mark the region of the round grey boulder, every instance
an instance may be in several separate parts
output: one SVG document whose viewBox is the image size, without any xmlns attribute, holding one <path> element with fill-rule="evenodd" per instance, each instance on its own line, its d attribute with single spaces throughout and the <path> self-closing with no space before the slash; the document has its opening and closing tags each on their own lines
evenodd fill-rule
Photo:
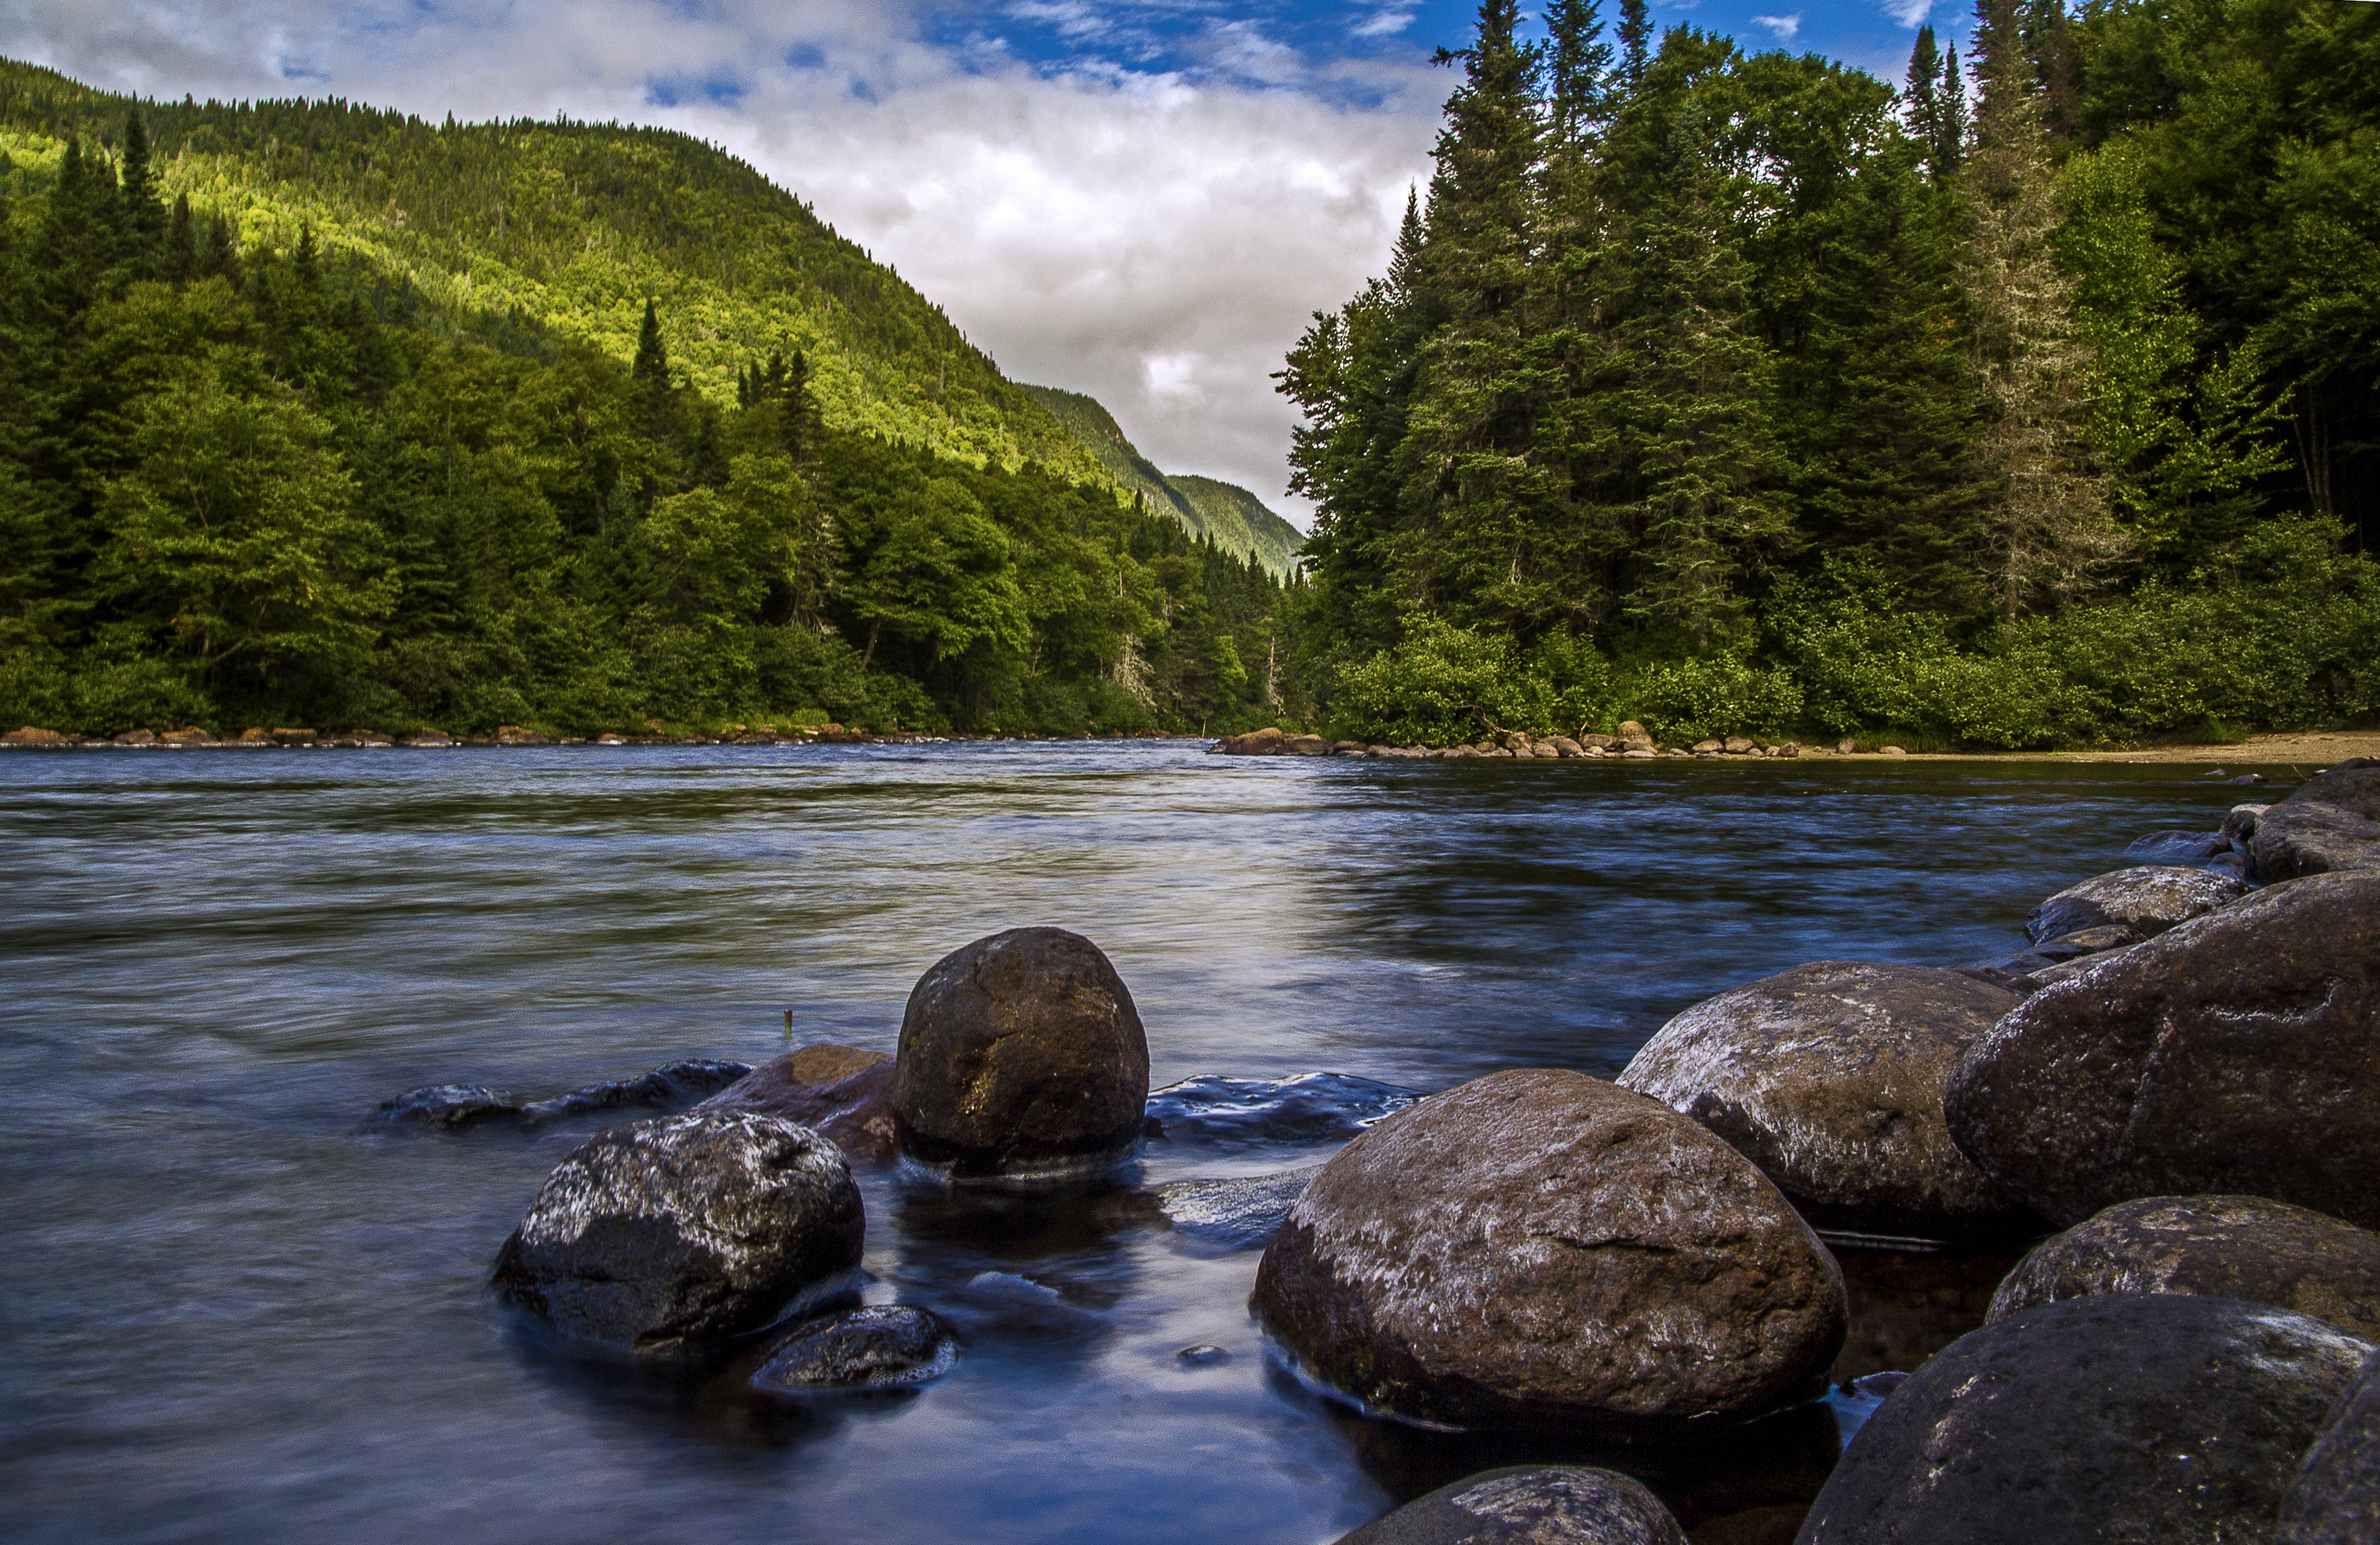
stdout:
<svg viewBox="0 0 2380 1545">
<path fill-rule="evenodd" d="M 2236 876 L 2196 867 L 2147 865 L 2116 871 L 2073 885 L 2044 900 L 2028 916 L 2024 928 L 2036 945 L 2084 931 L 2119 927 L 2127 936 L 2111 939 L 2098 948 L 2112 948 L 2149 938 L 2246 894 L 2250 887 Z"/>
<path fill-rule="evenodd" d="M 763 1394 L 802 1394 L 838 1391 L 900 1388 L 924 1383 L 947 1371 L 956 1358 L 956 1338 L 949 1324 L 929 1311 L 910 1306 L 868 1306 L 827 1315 L 800 1325 L 774 1349 L 748 1381 L 749 1387 Z"/>
<path fill-rule="evenodd" d="M 2070 1225 L 2117 1202 L 2154 1195 L 2249 1194 L 2289 1201 L 2365 1226 L 2380 1225 L 2380 871 L 2324 875 L 2271 887 L 2035 992 L 1967 1051 L 1945 1094 L 1951 1138 L 1980 1168 L 2047 1218 Z"/>
<path fill-rule="evenodd" d="M 2380 1235 L 2303 1208 L 2255 1196 L 2153 1197 L 2118 1204 L 2036 1247 L 2002 1283 L 1993 1299 L 1988 1318 L 1997 1321 L 2048 1302 L 2105 1294 L 2187 1294 L 2243 1300 L 2282 1308 L 2322 1320 L 2363 1339 L 2380 1341 Z"/>
<path fill-rule="evenodd" d="M 1633 1478 L 1605 1469 L 1572 1466 L 1512 1467 L 1482 1472 L 1437 1490 L 1342 1537 L 1337 1545 L 1687 1545 L 1685 1535 L 1660 1500 Z"/>
<path fill-rule="evenodd" d="M 860 1261 L 864 1228 L 862 1200 L 841 1153 L 832 1142 L 785 1119 L 762 1114 L 695 1112 L 613 1128 L 586 1141 L 559 1164 L 499 1254 L 492 1281 L 504 1296 L 571 1338 L 641 1356 L 670 1356 L 731 1338 L 769 1323 L 806 1292 L 836 1279 Z"/>
<path fill-rule="evenodd" d="M 1281 1345 L 1313 1376 L 1371 1407 L 1402 1417 L 1461 1426 L 1541 1427 L 1634 1438 L 1690 1436 L 1814 1395 L 1845 1334 L 1844 1282 L 1835 1261 L 1773 1184 L 1709 1131 L 1650 1098 L 1574 1071 L 1527 1069 L 1497 1073 L 1423 1101 L 1355 1138 L 1302 1191 L 1260 1262 L 1251 1305 Z"/>
<path fill-rule="evenodd" d="M 2028 1310 L 1973 1332 L 1936 1355 L 1896 1388 L 1851 1442 L 1806 1520 L 1798 1545 L 2037 1545 L 2046 1540 L 2114 1539 L 2155 1545 L 2270 1539 L 2302 1455 L 2371 1348 L 2328 1324 L 2269 1307 L 2201 1297 L 2123 1297 L 2077 1298 Z"/>
<path fill-rule="evenodd" d="M 1060 928 L 1013 929 L 975 942 L 943 959 L 922 977 L 909 997 L 899 1040 L 892 1106 L 901 1152 L 959 1177 L 1026 1177 L 1087 1172 L 1113 1165 L 1137 1150 L 1148 1090 L 1148 1056 L 1144 1030 L 1130 994 L 1106 957 L 1087 939 Z"/>
<path fill-rule="evenodd" d="M 1635 1056 L 1617 1081 L 1696 1118 L 1754 1163 L 1820 1228 L 1965 1240 L 2024 1230 L 2032 1216 L 1958 1152 L 1942 1119 L 1943 1090 L 1967 1047 L 2022 1000 L 2017 994 L 1954 971 L 1922 966 L 1820 961 L 1797 967 L 1699 1003 L 1670 1020 Z"/>
<path fill-rule="evenodd" d="M 2374 1353 L 2333 1410 L 2326 1426 L 2307 1453 L 2282 1508 L 2278 1545 L 2367 1545 L 2380 1538 L 2380 1353 Z"/>
</svg>

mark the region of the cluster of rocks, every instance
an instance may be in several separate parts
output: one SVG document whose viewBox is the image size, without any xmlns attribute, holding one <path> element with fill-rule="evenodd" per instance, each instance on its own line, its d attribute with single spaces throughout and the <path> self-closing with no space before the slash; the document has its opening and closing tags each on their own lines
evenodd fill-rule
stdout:
<svg viewBox="0 0 2380 1545">
<path fill-rule="evenodd" d="M 1427 1100 L 1355 1138 L 1302 1192 L 1262 1263 L 1252 1305 L 1305 1374 L 1376 1411 L 1411 1420 L 1664 1439 L 1759 1416 L 1817 1389 L 1844 1334 L 1844 1278 L 1828 1241 L 1976 1249 L 2055 1230 L 2002 1279 L 1984 1323 L 1890 1383 L 1792 1537 L 1809 1543 L 2069 1539 L 2370 1540 L 2380 1532 L 2380 845 L 2363 835 L 2380 778 L 2348 764 L 2257 815 L 2255 830 L 2288 833 L 2252 863 L 2260 889 L 2229 873 L 2155 866 L 2096 877 L 2047 899 L 2027 923 L 2037 950 L 2080 951 L 2026 972 L 1817 961 L 1725 993 L 1670 1020 L 1612 1083 L 1549 1069 L 1499 1073 Z M 1559 1467 L 1471 1478 L 1350 1536 L 1350 1540 L 1678 1539 L 1677 1522 L 1617 1476 Z"/>
<path fill-rule="evenodd" d="M 1575 735 L 1534 736 L 1524 731 L 1503 731 L 1476 742 L 1447 746 L 1399 745 L 1329 740 L 1317 735 L 1286 733 L 1275 726 L 1219 740 L 1208 750 L 1215 754 L 1378 757 L 1408 759 L 1504 758 L 1508 759 L 1612 758 L 1643 760 L 1661 758 L 1791 757 L 1822 753 L 1795 742 L 1772 743 L 1741 736 L 1706 739 L 1689 748 L 1658 742 L 1641 723 L 1632 720 L 1621 723 L 1611 734 L 1584 730 Z"/>
<path fill-rule="evenodd" d="M 854 1306 L 866 1211 L 849 1164 L 899 1158 L 958 1182 L 1016 1183 L 1102 1175 L 1137 1151 L 1148 1092 L 1146 1035 L 1128 991 L 1098 948 L 1063 929 L 1025 927 L 980 939 L 937 962 L 910 995 L 895 1056 L 827 1044 L 805 1047 L 756 1068 L 719 1062 L 675 1063 L 649 1075 L 540 1102 L 521 1102 L 473 1084 L 414 1090 L 382 1107 L 383 1120 L 448 1129 L 493 1121 L 528 1125 L 586 1111 L 710 1094 L 687 1111 L 610 1128 L 580 1144 L 556 1166 L 500 1251 L 491 1279 L 503 1297 L 572 1345 L 642 1358 L 745 1352 L 748 1388 L 776 1394 L 915 1384 L 940 1374 L 957 1355 L 951 1327 L 914 1306 Z"/>
</svg>

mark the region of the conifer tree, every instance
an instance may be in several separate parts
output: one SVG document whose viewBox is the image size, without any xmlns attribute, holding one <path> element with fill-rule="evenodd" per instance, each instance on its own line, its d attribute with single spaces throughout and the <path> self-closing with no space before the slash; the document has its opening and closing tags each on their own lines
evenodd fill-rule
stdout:
<svg viewBox="0 0 2380 1545">
<path fill-rule="evenodd" d="M 1647 0 L 1621 0 L 1621 19 L 1618 30 L 1621 45 L 1620 77 L 1622 88 L 1633 91 L 1642 84 L 1650 57 L 1650 41 L 1653 30 Z"/>
<path fill-rule="evenodd" d="M 160 276 L 169 283 L 181 285 L 197 276 L 200 261 L 194 223 L 187 194 L 178 194 L 174 203 L 161 261 Z"/>
<path fill-rule="evenodd" d="M 2014 0 L 1979 0 L 1984 88 L 1974 153 L 1964 171 L 1973 225 L 1962 274 L 1975 332 L 1975 361 L 1991 417 L 1979 444 L 1980 462 L 1993 486 L 1986 526 L 1986 568 L 2002 618 L 2011 622 L 2045 593 L 2063 600 L 2087 591 L 2129 546 L 2107 513 L 2105 482 L 2088 467 L 2082 438 L 2092 353 L 2072 324 L 2072 285 L 2056 263 L 2052 242 L 2058 217 L 2033 65 L 2024 53 Z"/>
<path fill-rule="evenodd" d="M 631 380 L 650 392 L 665 391 L 669 384 L 669 364 L 658 320 L 656 303 L 650 296 L 642 319 L 630 372 Z"/>
<path fill-rule="evenodd" d="M 1946 179 L 1959 171 L 1965 158 L 1970 130 L 1966 89 L 1956 47 L 1952 45 L 1944 50 L 1942 80 L 1936 93 L 1937 108 L 1937 138 L 1929 148 L 1929 161 L 1938 176 Z"/>
<path fill-rule="evenodd" d="M 1529 625 L 1538 622 L 1558 579 L 1530 551 L 1554 488 L 1529 454 L 1552 380 L 1527 304 L 1535 285 L 1538 214 L 1536 181 L 1543 148 L 1540 50 L 1518 39 L 1516 0 L 1482 0 L 1473 46 L 1442 58 L 1463 62 L 1465 77 L 1447 103 L 1429 200 L 1424 281 L 1444 320 L 1421 344 L 1421 372 L 1404 444 L 1406 521 L 1400 535 L 1406 600 L 1423 610 Z"/>
<path fill-rule="evenodd" d="M 166 233 L 166 211 L 159 199 L 151 165 L 151 150 L 144 120 L 137 111 L 126 117 L 119 198 L 124 249 L 120 258 L 134 278 L 152 277 L 157 271 Z"/>
</svg>

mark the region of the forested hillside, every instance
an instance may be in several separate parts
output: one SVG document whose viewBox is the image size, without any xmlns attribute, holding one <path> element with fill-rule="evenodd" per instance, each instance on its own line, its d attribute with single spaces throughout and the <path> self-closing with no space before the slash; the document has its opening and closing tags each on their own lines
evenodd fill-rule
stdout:
<svg viewBox="0 0 2380 1545">
<path fill-rule="evenodd" d="M 0 102 L 0 718 L 89 733 L 177 724 L 591 730 L 777 721 L 1025 730 L 1240 727 L 1281 713 L 1278 660 L 1293 642 L 1279 582 L 1172 523 L 1121 506 L 1105 473 L 925 306 L 756 177 L 689 140 L 637 130 L 542 126 L 438 128 L 341 104 L 129 107 L 47 83 Z M 629 346 L 609 336 L 627 306 Z"/>
<path fill-rule="evenodd" d="M 750 166 L 682 133 L 633 126 L 529 121 L 441 125 L 339 101 L 144 103 L 92 91 L 48 70 L 0 60 L 0 143 L 20 161 L 53 170 L 61 139 L 71 135 L 115 154 L 127 113 L 139 104 L 153 146 L 157 189 L 232 222 L 237 242 L 288 251 L 306 227 L 326 262 L 360 260 L 412 308 L 414 324 L 492 337 L 588 344 L 625 364 L 648 298 L 659 300 L 665 343 L 686 378 L 715 399 L 726 396 L 747 358 L 774 350 L 805 352 L 828 422 L 1012 468 L 1026 458 L 1087 477 L 1097 465 L 930 303 Z"/>
<path fill-rule="evenodd" d="M 1921 31 L 1906 91 L 1815 55 L 1755 54 L 1691 27 L 1655 39 L 1644 0 L 1626 0 L 1609 35 L 1593 0 L 1553 0 L 1542 42 L 1524 40 L 1512 0 L 1487 0 L 1446 113 L 1433 181 L 1408 216 L 1388 274 L 1307 331 L 1280 379 L 1305 413 L 1293 486 L 1318 501 L 1306 644 L 1342 727 L 1373 738 L 1444 738 L 1497 722 L 1545 731 L 1633 713 L 1667 733 L 1888 730 L 1915 743 L 2048 744 L 2361 720 L 2380 710 L 2380 7 L 2321 0 L 2107 0 L 2070 15 L 2055 0 L 1984 0 L 1973 60 Z"/>
<path fill-rule="evenodd" d="M 1285 578 L 1293 572 L 1305 536 L 1246 489 L 1211 478 L 1163 473 L 1135 449 L 1106 408 L 1091 396 L 1057 388 L 1026 385 L 1023 389 L 1042 404 L 1087 451 L 1107 466 L 1121 485 L 1138 494 L 1149 509 L 1175 515 L 1191 533 L 1213 538 L 1225 550 L 1258 560 L 1269 572 Z"/>
</svg>

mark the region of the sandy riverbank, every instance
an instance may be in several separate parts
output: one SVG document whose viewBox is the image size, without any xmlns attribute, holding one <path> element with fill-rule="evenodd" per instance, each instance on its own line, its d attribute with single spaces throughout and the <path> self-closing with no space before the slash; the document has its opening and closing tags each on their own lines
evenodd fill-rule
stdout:
<svg viewBox="0 0 2380 1545">
<path fill-rule="evenodd" d="M 2355 756 L 2380 758 L 2380 730 L 2259 734 L 2234 744 L 2177 744 L 2122 750 L 2070 752 L 1911 754 L 1910 760 L 1957 760 L 2058 762 L 2171 763 L 2250 767 L 2294 766 L 2308 773 Z"/>
</svg>

